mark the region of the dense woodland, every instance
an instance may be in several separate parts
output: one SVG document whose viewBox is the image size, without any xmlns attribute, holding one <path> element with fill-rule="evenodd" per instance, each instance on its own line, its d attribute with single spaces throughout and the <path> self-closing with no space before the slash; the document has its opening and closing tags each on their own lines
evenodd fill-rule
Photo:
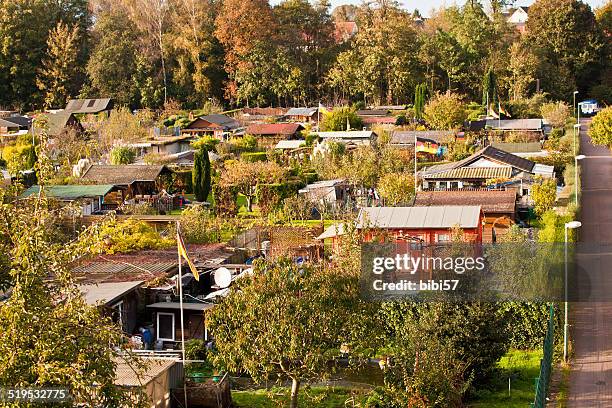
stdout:
<svg viewBox="0 0 612 408">
<path fill-rule="evenodd" d="M 538 87 L 553 98 L 570 102 L 574 90 L 610 103 L 611 4 L 596 11 L 578 0 L 537 0 L 530 9 L 526 35 L 522 35 L 506 22 L 503 2 L 470 0 L 462 7 L 453 6 L 435 11 L 425 20 L 418 13 L 402 10 L 395 1 L 379 0 L 356 6 L 342 6 L 332 10 L 328 1 L 286 0 L 272 7 L 267 0 L 0 0 L 0 107 L 27 110 L 63 107 L 69 97 L 112 97 L 119 104 L 136 108 L 157 108 L 174 99 L 184 108 L 197 108 L 213 101 L 224 106 L 296 106 L 363 101 L 368 104 L 411 102 L 417 85 L 425 82 L 429 92 L 451 90 L 477 102 L 482 98 L 483 76 L 491 70 L 496 76 L 500 100 L 514 100 L 529 96 Z M 349 20 L 357 23 L 358 33 L 346 42 L 335 41 L 335 23 Z"/>
</svg>

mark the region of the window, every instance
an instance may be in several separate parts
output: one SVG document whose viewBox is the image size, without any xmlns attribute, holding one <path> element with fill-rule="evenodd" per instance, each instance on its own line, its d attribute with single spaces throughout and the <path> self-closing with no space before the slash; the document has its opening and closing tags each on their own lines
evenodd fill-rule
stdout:
<svg viewBox="0 0 612 408">
<path fill-rule="evenodd" d="M 89 108 L 93 107 L 96 101 L 97 100 L 93 99 L 89 101 L 87 105 L 88 109 Z"/>
<path fill-rule="evenodd" d="M 169 313 L 157 312 L 157 340 L 175 341 L 175 317 L 174 313 Z"/>
<path fill-rule="evenodd" d="M 450 235 L 448 234 L 436 234 L 436 238 L 437 242 L 449 242 L 450 240 Z"/>
</svg>

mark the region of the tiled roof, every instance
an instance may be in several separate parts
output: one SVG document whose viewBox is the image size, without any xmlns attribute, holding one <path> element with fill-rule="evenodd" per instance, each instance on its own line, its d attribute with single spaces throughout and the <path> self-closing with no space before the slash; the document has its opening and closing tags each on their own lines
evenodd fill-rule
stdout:
<svg viewBox="0 0 612 408">
<path fill-rule="evenodd" d="M 509 166 L 504 166 L 502 167 L 464 167 L 455 169 L 451 169 L 431 174 L 424 175 L 424 178 L 429 179 L 455 179 L 459 180 L 464 179 L 482 179 L 505 178 L 510 178 L 512 173 L 512 168 Z"/>
<path fill-rule="evenodd" d="M 315 133 L 320 137 L 326 139 L 369 139 L 376 135 L 373 131 L 329 131 L 327 132 L 321 132 Z"/>
<path fill-rule="evenodd" d="M 160 174 L 167 168 L 162 165 L 93 165 L 83 174 L 82 179 L 90 180 L 100 184 L 127 185 L 131 184 L 135 181 L 155 181 Z"/>
<path fill-rule="evenodd" d="M 366 109 L 362 110 L 359 110 L 355 112 L 359 116 L 387 116 L 388 112 L 388 110 L 384 109 Z"/>
<path fill-rule="evenodd" d="M 414 205 L 419 207 L 430 206 L 455 205 L 480 205 L 484 213 L 514 213 L 516 202 L 516 192 L 513 190 L 475 190 L 449 190 L 445 191 L 425 191 L 417 193 Z"/>
<path fill-rule="evenodd" d="M 397 122 L 397 118 L 393 116 L 376 117 L 378 116 L 371 117 L 365 116 L 367 117 L 363 117 L 362 122 L 365 124 L 394 124 Z"/>
<path fill-rule="evenodd" d="M 112 185 L 50 185 L 43 188 L 47 196 L 53 197 L 65 200 L 75 200 L 80 198 L 104 196 L 115 187 Z M 20 195 L 24 198 L 34 194 L 38 194 L 41 186 L 33 185 Z"/>
<path fill-rule="evenodd" d="M 370 227 L 399 229 L 404 228 L 410 229 L 431 228 L 450 228 L 457 226 L 464 228 L 475 228 L 479 226 L 479 219 L 481 210 L 481 206 L 433 206 L 429 207 L 365 207 L 361 209 L 358 218 L 358 228 Z"/>
<path fill-rule="evenodd" d="M 302 125 L 295 123 L 274 123 L 270 124 L 253 124 L 248 126 L 246 130 L 246 134 L 266 136 L 267 135 L 278 135 L 289 136 L 293 135 L 299 131 L 303 129 Z"/>
</svg>

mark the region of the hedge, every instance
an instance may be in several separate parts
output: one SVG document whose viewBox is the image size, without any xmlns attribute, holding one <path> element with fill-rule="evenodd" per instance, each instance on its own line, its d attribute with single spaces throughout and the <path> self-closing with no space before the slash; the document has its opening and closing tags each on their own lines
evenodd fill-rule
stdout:
<svg viewBox="0 0 612 408">
<path fill-rule="evenodd" d="M 256 197 L 258 205 L 262 214 L 267 215 L 271 213 L 274 210 L 280 207 L 284 199 L 295 196 L 300 188 L 304 186 L 303 182 L 295 181 L 271 184 L 260 184 L 257 186 Z"/>
<path fill-rule="evenodd" d="M 267 153 L 265 152 L 251 152 L 249 153 L 242 153 L 241 155 L 241 159 L 246 162 L 252 163 L 261 161 L 262 162 L 267 160 Z"/>
</svg>

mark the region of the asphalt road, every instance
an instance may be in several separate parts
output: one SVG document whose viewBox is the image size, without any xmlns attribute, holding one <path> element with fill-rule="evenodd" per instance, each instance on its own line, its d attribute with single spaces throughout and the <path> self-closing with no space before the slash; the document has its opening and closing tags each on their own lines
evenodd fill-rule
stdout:
<svg viewBox="0 0 612 408">
<path fill-rule="evenodd" d="M 581 154 L 588 156 L 581 161 L 582 200 L 580 241 L 583 248 L 579 250 L 577 257 L 579 275 L 577 289 L 586 298 L 591 297 L 589 302 L 580 301 L 570 304 L 570 328 L 574 342 L 574 356 L 571 368 L 568 401 L 568 407 L 612 407 L 612 253 L 609 247 L 597 251 L 593 249 L 612 243 L 612 156 L 609 149 L 592 145 L 586 131 L 580 133 L 581 143 Z M 586 130 L 590 121 L 584 119 L 582 128 Z"/>
</svg>

